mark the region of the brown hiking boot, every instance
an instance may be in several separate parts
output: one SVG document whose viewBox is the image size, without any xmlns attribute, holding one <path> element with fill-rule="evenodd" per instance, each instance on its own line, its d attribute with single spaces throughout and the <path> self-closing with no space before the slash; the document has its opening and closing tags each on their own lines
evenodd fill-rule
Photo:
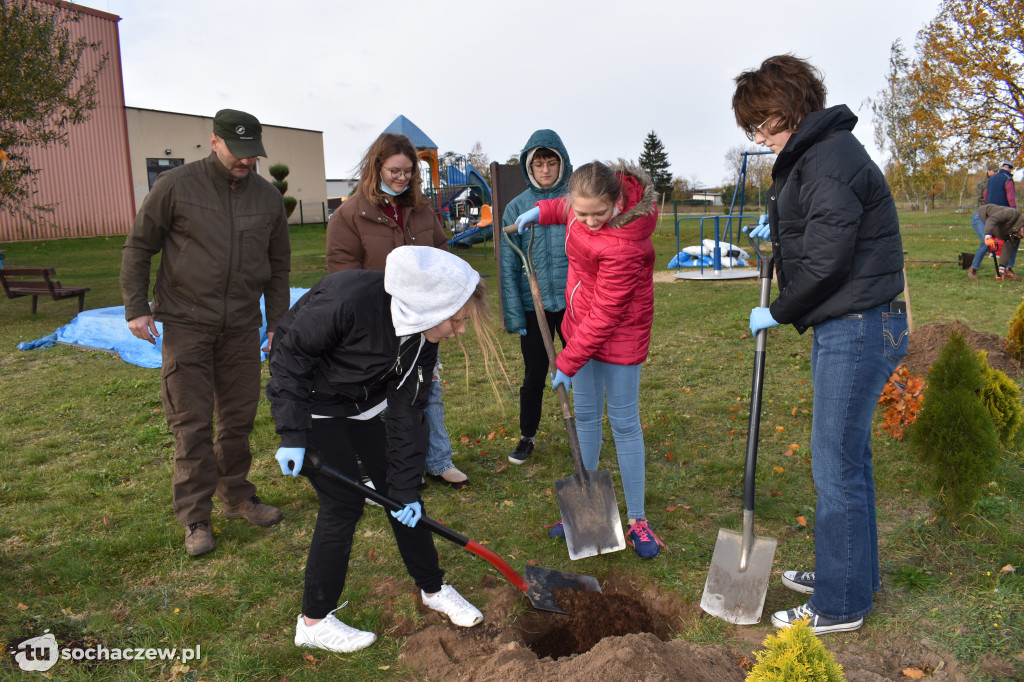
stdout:
<svg viewBox="0 0 1024 682">
<path fill-rule="evenodd" d="M 225 504 L 222 510 L 223 517 L 230 519 L 244 518 L 254 525 L 264 527 L 271 526 L 281 521 L 283 516 L 279 508 L 261 502 L 258 496 L 254 495 L 238 505 L 231 505 Z"/>
<path fill-rule="evenodd" d="M 187 553 L 191 556 L 196 557 L 215 550 L 216 544 L 211 526 L 208 521 L 201 521 L 187 525 L 185 533 L 185 548 Z"/>
<path fill-rule="evenodd" d="M 1008 280 L 1012 280 L 1016 281 L 1021 279 L 1021 277 L 1016 275 L 1012 270 L 1008 269 L 1002 273 L 1004 278 Z"/>
<path fill-rule="evenodd" d="M 978 279 L 977 269 L 976 269 L 972 267 L 968 269 L 968 271 L 967 276 L 971 279 Z"/>
</svg>

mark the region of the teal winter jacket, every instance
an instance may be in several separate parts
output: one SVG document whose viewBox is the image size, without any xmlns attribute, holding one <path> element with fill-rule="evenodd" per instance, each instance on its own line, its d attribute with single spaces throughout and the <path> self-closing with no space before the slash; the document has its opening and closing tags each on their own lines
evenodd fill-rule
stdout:
<svg viewBox="0 0 1024 682">
<path fill-rule="evenodd" d="M 531 208 L 540 200 L 557 198 L 566 195 L 568 178 L 572 171 L 570 159 L 559 136 L 553 130 L 538 130 L 531 136 L 520 157 L 520 163 L 528 188 L 509 203 L 503 211 L 502 227 L 514 224 L 517 217 Z M 568 265 L 565 247 L 566 225 L 537 225 L 531 232 L 510 235 L 511 240 L 526 254 L 532 232 L 533 240 L 532 260 L 536 271 L 544 309 L 551 312 L 565 310 L 565 293 Z M 503 313 L 505 329 L 513 333 L 526 327 L 526 313 L 535 307 L 521 259 L 512 248 L 501 248 L 500 270 Z M 548 189 L 541 189 L 532 176 L 530 165 L 534 151 L 539 147 L 547 147 L 561 156 L 560 175 L 555 185 Z"/>
</svg>

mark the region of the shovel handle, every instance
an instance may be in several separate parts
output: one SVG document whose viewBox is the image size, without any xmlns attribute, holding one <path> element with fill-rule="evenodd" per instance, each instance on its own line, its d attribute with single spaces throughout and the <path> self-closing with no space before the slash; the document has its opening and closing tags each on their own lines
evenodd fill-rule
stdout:
<svg viewBox="0 0 1024 682">
<path fill-rule="evenodd" d="M 760 329 L 756 335 L 754 367 L 751 390 L 751 402 L 744 474 L 744 485 L 743 506 L 744 512 L 752 512 L 754 508 L 755 478 L 761 407 L 765 368 L 767 329 Z M 760 288 L 759 297 L 759 307 L 768 307 L 770 302 L 771 282 L 773 271 L 773 259 L 763 254 L 754 239 L 747 235 L 759 259 Z"/>
<path fill-rule="evenodd" d="M 405 505 L 394 500 L 374 489 L 364 485 L 324 462 L 319 454 L 308 447 L 300 473 L 306 477 L 323 476 L 343 485 L 356 492 L 380 504 L 386 509 L 393 511 L 403 509 Z M 427 527 L 430 531 L 484 559 L 497 569 L 521 591 L 526 592 L 529 588 L 527 581 L 491 550 L 471 539 L 424 515 L 417 523 Z"/>
<path fill-rule="evenodd" d="M 528 247 L 526 253 L 512 242 L 509 236 L 518 232 L 518 223 L 503 228 L 503 235 L 508 245 L 515 251 L 522 261 L 534 303 L 534 310 L 549 363 L 549 369 L 556 366 L 556 355 L 554 350 L 552 333 L 547 321 L 535 268 L 532 261 L 533 234 L 531 233 Z M 584 467 L 573 413 L 565 387 L 560 384 L 556 388 L 565 425 L 576 476 L 582 484 Z"/>
</svg>

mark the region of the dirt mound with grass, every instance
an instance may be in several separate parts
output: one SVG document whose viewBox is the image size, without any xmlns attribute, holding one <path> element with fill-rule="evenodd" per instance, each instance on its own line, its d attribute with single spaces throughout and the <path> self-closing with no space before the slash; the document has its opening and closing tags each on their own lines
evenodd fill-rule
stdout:
<svg viewBox="0 0 1024 682">
<path fill-rule="evenodd" d="M 676 639 L 676 632 L 697 627 L 701 619 L 709 618 L 696 603 L 688 604 L 617 575 L 602 582 L 602 593 L 560 591 L 555 600 L 569 612 L 565 615 L 533 610 L 519 591 L 490 577 L 476 595 L 486 594 L 485 623 L 473 628 L 459 628 L 438 619 L 429 618 L 431 625 L 410 635 L 400 653 L 401 662 L 413 670 L 410 679 L 467 682 L 594 682 L 598 680 L 640 680 L 660 682 L 743 682 L 770 630 L 763 627 L 733 627 L 727 644 L 699 644 Z M 969 679 L 953 656 L 940 650 L 932 641 L 887 640 L 883 631 L 866 628 L 854 633 L 824 636 L 823 643 L 832 651 L 851 682 L 870 682 L 905 679 L 904 671 L 918 671 L 934 682 L 965 682 Z"/>
<path fill-rule="evenodd" d="M 974 331 L 960 321 L 950 323 L 931 323 L 915 328 L 910 336 L 908 353 L 903 362 L 911 375 L 918 374 L 925 375 L 937 359 L 942 347 L 947 343 L 949 334 L 955 331 L 962 334 L 971 348 L 987 351 L 989 366 L 1003 372 L 1013 379 L 1020 379 L 1022 375 L 1022 364 L 1005 352 L 1005 338 L 994 334 Z"/>
</svg>

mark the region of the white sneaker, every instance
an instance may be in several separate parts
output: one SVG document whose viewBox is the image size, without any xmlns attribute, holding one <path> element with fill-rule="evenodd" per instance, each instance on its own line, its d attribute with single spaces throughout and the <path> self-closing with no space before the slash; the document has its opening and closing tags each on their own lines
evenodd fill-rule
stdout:
<svg viewBox="0 0 1024 682">
<path fill-rule="evenodd" d="M 463 627 L 471 627 L 483 621 L 483 614 L 474 606 L 467 601 L 450 585 L 444 584 L 441 590 L 433 596 L 429 596 L 421 590 L 421 595 L 423 604 L 434 610 L 446 614 L 453 624 Z"/>
<path fill-rule="evenodd" d="M 359 630 L 347 625 L 334 616 L 333 611 L 324 618 L 314 625 L 306 625 L 302 614 L 298 617 L 294 642 L 296 646 L 316 648 L 343 653 L 349 653 L 363 649 L 374 643 L 377 639 L 375 633 Z"/>
</svg>

